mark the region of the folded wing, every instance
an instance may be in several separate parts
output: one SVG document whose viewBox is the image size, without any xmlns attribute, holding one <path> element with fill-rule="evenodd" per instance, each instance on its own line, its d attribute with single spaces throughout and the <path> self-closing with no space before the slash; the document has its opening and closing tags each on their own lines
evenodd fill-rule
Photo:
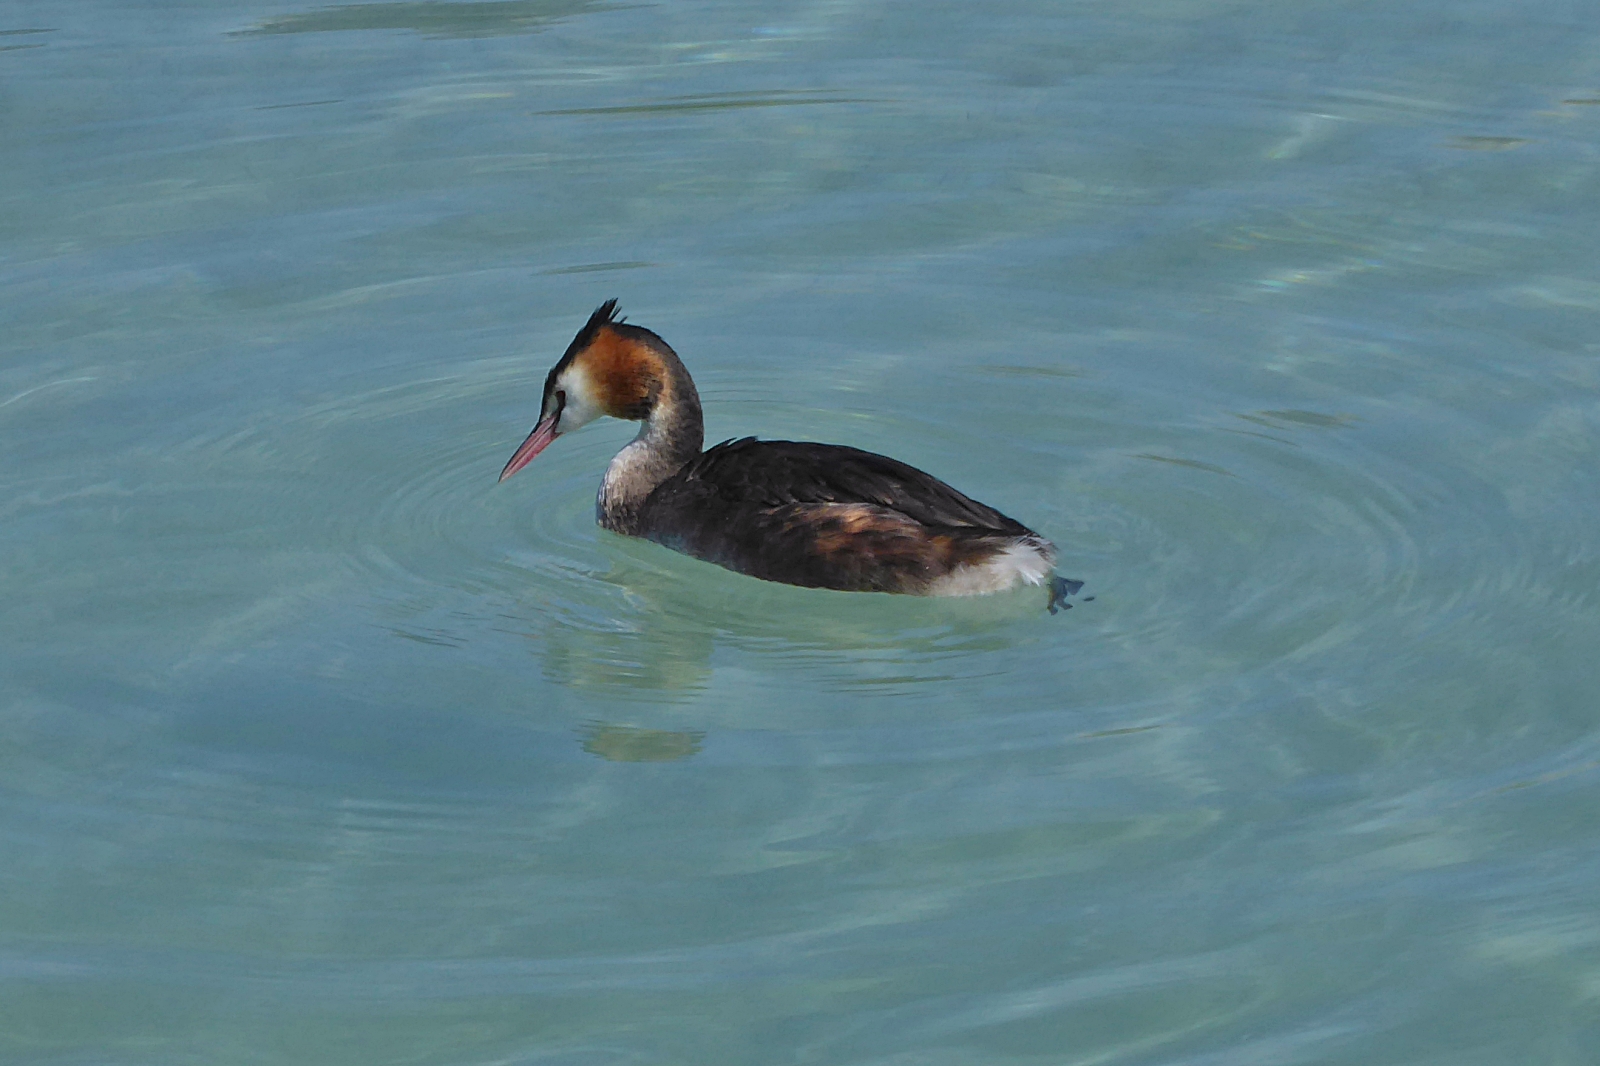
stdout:
<svg viewBox="0 0 1600 1066">
<path fill-rule="evenodd" d="M 1039 539 L 1027 527 L 922 471 L 887 457 L 844 446 L 745 438 L 720 444 L 699 456 L 653 492 L 646 504 L 648 536 L 670 547 L 760 578 L 811 587 L 902 592 L 922 592 L 960 568 L 979 565 L 1024 538 Z"/>
</svg>

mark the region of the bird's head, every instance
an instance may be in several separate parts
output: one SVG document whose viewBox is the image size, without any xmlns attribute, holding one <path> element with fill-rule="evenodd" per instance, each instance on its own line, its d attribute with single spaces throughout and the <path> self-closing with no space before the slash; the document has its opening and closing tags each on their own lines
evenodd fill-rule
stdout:
<svg viewBox="0 0 1600 1066">
<path fill-rule="evenodd" d="M 504 481 L 543 451 L 556 437 L 575 430 L 602 415 L 635 421 L 649 419 L 668 381 L 669 370 L 661 350 L 670 351 L 654 332 L 617 320 L 614 298 L 598 307 L 545 378 L 540 420 L 503 468 L 499 480 Z"/>
</svg>

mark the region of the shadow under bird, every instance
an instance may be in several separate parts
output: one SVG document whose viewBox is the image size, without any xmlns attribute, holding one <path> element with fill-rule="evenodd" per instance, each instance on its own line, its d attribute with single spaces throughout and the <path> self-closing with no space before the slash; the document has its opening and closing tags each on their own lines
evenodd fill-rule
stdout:
<svg viewBox="0 0 1600 1066">
<path fill-rule="evenodd" d="M 1054 574 L 1055 550 L 1050 542 L 1020 523 L 918 469 L 890 458 L 847 446 L 742 438 L 703 449 L 703 415 L 695 384 L 677 354 L 657 333 L 617 319 L 615 299 L 597 308 L 546 377 L 540 420 L 500 472 L 501 482 L 522 468 L 558 437 L 604 415 L 643 423 L 637 437 L 620 451 L 608 466 L 596 500 L 598 523 L 609 531 L 638 537 L 757 578 L 799 586 L 940 596 L 984 595 L 1025 584 L 1047 586 L 1052 614 L 1082 585 Z"/>
</svg>

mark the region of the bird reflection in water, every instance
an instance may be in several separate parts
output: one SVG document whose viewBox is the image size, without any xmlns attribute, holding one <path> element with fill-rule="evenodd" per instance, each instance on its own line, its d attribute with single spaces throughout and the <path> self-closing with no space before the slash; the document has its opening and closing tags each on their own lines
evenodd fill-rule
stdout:
<svg viewBox="0 0 1600 1066">
<path fill-rule="evenodd" d="M 700 752 L 705 733 L 698 731 L 669 731 L 591 721 L 580 730 L 583 750 L 610 761 L 627 762 L 669 762 L 688 758 Z"/>
<path fill-rule="evenodd" d="M 625 590 L 629 609 L 586 618 L 570 617 L 549 620 L 539 637 L 545 678 L 564 688 L 653 703 L 683 702 L 703 690 L 711 675 L 711 659 L 716 637 L 715 627 L 682 611 L 662 610 L 660 592 L 671 582 L 662 575 L 631 564 L 624 558 L 598 580 Z"/>
</svg>

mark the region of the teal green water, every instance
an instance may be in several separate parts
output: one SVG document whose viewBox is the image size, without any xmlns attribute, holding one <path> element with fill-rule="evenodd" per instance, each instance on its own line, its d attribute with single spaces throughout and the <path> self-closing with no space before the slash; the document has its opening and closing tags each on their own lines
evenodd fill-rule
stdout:
<svg viewBox="0 0 1600 1066">
<path fill-rule="evenodd" d="M 857 1064 L 875 1066 L 1593 1063 L 1600 1024 L 1600 8 L 1560 0 L 662 4 L 545 0 L 350 4 L 6 0 L 0 18 L 0 1052 L 5 1064 Z M 918 464 L 1050 536 L 1092 600 L 1051 618 L 1039 593 L 930 602 L 768 586 L 594 527 L 594 488 L 632 426 L 605 422 L 561 440 L 512 481 L 494 479 L 535 418 L 543 375 L 592 308 L 607 297 L 674 344 L 700 382 L 711 440 L 748 434 L 850 443 Z"/>
</svg>

